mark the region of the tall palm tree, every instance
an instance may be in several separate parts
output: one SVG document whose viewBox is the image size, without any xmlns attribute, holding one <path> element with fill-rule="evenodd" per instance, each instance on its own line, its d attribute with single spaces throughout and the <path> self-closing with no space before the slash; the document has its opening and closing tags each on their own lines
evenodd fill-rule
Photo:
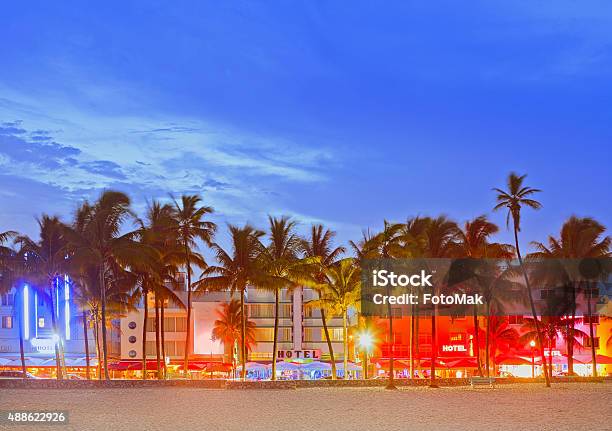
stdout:
<svg viewBox="0 0 612 431">
<path fill-rule="evenodd" d="M 85 201 L 80 211 L 80 222 L 82 226 L 78 229 L 72 227 L 65 229 L 65 234 L 68 240 L 68 250 L 76 266 L 84 267 L 88 265 L 95 265 L 100 296 L 100 303 L 102 338 L 103 367 L 105 380 L 111 379 L 108 372 L 107 329 L 107 294 L 110 289 L 120 289 L 124 287 L 121 283 L 126 279 L 124 269 L 137 266 L 142 266 L 144 261 L 154 262 L 154 251 L 136 241 L 138 231 L 131 231 L 121 234 L 126 222 L 135 218 L 130 208 L 130 198 L 123 193 L 114 191 L 104 191 L 96 202 L 92 205 Z"/>
<path fill-rule="evenodd" d="M 276 368 L 278 341 L 279 312 L 280 296 L 282 290 L 287 288 L 292 289 L 297 287 L 295 280 L 301 277 L 299 273 L 301 267 L 299 263 L 298 256 L 301 239 L 294 231 L 297 222 L 285 216 L 278 218 L 269 216 L 269 244 L 263 251 L 261 257 L 263 266 L 268 278 L 264 289 L 273 292 L 275 297 L 272 369 L 271 379 L 276 381 Z"/>
<path fill-rule="evenodd" d="M 364 240 L 360 245 L 350 242 L 353 248 L 361 259 L 389 259 L 402 257 L 406 257 L 405 248 L 402 247 L 400 234 L 404 225 L 396 223 L 391 223 L 385 220 L 383 230 L 366 240 L 364 235 Z M 391 304 L 387 303 L 387 309 L 389 328 L 390 356 L 389 361 L 390 365 L 389 380 L 386 389 L 396 389 L 394 382 L 394 365 L 395 347 L 393 325 L 393 318 Z M 387 294 L 390 294 L 390 286 L 388 286 Z"/>
<path fill-rule="evenodd" d="M 520 176 L 513 172 L 509 174 L 507 181 L 508 190 L 503 190 L 499 188 L 492 189 L 497 192 L 497 204 L 492 208 L 496 211 L 507 207 L 506 223 L 509 228 L 510 219 L 512 219 L 516 254 L 520 265 L 527 290 L 533 319 L 538 337 L 539 347 L 542 357 L 544 357 L 543 342 L 543 337 L 540 329 L 531 286 L 527 272 L 525 268 L 520 250 L 518 235 L 520 231 L 521 211 L 523 207 L 528 207 L 538 211 L 542 207 L 541 203 L 530 197 L 542 190 L 523 185 L 526 175 Z M 546 365 L 543 364 L 546 386 L 550 388 L 550 380 L 546 371 Z"/>
<path fill-rule="evenodd" d="M 416 216 L 407 219 L 406 223 L 402 227 L 399 237 L 400 242 L 404 250 L 405 257 L 416 258 L 424 256 L 427 240 L 426 229 L 432 218 Z M 415 355 L 417 358 L 417 369 L 420 373 L 420 348 L 419 344 L 420 308 L 419 304 L 413 304 L 411 308 L 409 341 L 410 373 L 411 378 L 414 378 L 415 364 Z M 420 295 L 421 288 L 416 288 L 417 295 Z"/>
<path fill-rule="evenodd" d="M 0 296 L 9 293 L 15 286 L 18 280 L 23 273 L 23 256 L 19 256 L 15 250 L 8 246 L 3 245 L 17 236 L 17 232 L 11 231 L 0 232 Z M 24 316 L 22 315 L 19 324 L 19 338 L 20 356 L 23 380 L 27 378 L 27 369 L 25 360 L 24 345 L 23 322 Z"/>
<path fill-rule="evenodd" d="M 490 243 L 490 238 L 495 234 L 499 232 L 499 227 L 488 220 L 486 216 L 482 215 L 470 221 L 465 222 L 462 229 L 458 230 L 458 256 L 475 259 L 504 258 L 510 258 L 514 255 L 512 247 L 506 244 L 494 243 Z M 478 307 L 475 305 L 472 310 L 474 327 L 474 333 L 476 349 L 476 357 L 479 375 L 483 376 L 480 354 L 480 343 L 479 334 L 480 332 L 478 314 Z M 479 290 L 480 286 L 475 286 Z"/>
<path fill-rule="evenodd" d="M 15 240 L 20 246 L 20 254 L 24 257 L 26 277 L 33 285 L 44 286 L 44 293 L 50 298 L 52 326 L 53 326 L 57 380 L 64 379 L 62 337 L 58 330 L 55 304 L 57 291 L 57 282 L 67 269 L 65 227 L 58 217 L 44 215 L 37 221 L 40 229 L 39 240 L 35 241 L 26 236 L 20 236 Z"/>
<path fill-rule="evenodd" d="M 317 284 L 323 285 L 328 282 L 326 272 L 338 259 L 345 251 L 345 248 L 341 246 L 334 248 L 332 242 L 336 232 L 324 228 L 322 224 L 311 225 L 310 236 L 306 239 L 302 240 L 301 246 L 304 257 L 308 259 L 317 259 L 316 263 L 313 267 L 313 272 L 312 276 Z M 337 376 L 333 346 L 329 334 L 325 309 L 323 306 L 319 308 L 325 338 L 328 346 L 332 370 L 332 380 L 336 380 Z M 320 298 L 322 292 L 315 287 L 314 289 Z"/>
<path fill-rule="evenodd" d="M 212 331 L 212 340 L 221 340 L 224 344 L 225 350 L 233 351 L 235 343 L 241 339 L 242 315 L 240 301 L 233 299 L 228 303 L 223 303 L 216 312 L 217 318 L 214 323 Z M 246 322 L 245 343 L 247 351 L 250 351 L 256 343 L 255 338 L 255 323 L 247 318 Z M 232 362 L 235 369 L 235 363 L 232 358 Z"/>
<path fill-rule="evenodd" d="M 246 376 L 246 363 L 247 351 L 246 334 L 247 330 L 245 304 L 245 292 L 248 286 L 263 287 L 261 281 L 264 277 L 260 257 L 264 247 L 260 240 L 264 233 L 247 224 L 241 228 L 233 225 L 229 225 L 232 247 L 231 252 L 227 252 L 218 243 L 212 243 L 211 247 L 216 256 L 218 265 L 208 267 L 203 271 L 202 278 L 193 286 L 199 291 L 214 290 L 227 290 L 232 294 L 240 292 L 241 331 L 240 337 L 241 343 L 241 359 L 242 369 L 241 376 L 243 380 Z"/>
<path fill-rule="evenodd" d="M 191 267 L 194 262 L 193 253 L 198 247 L 197 240 L 201 240 L 208 246 L 212 245 L 212 241 L 216 228 L 216 224 L 210 221 L 203 220 L 214 211 L 212 207 L 201 205 L 202 198 L 197 195 L 181 195 L 180 202 L 173 198 L 174 204 L 174 219 L 176 223 L 176 235 L 178 242 L 182 245 L 184 254 L 184 264 L 187 274 L 187 323 L 185 344 L 184 365 L 184 371 L 187 376 L 188 372 L 188 362 L 191 343 L 191 332 L 192 327 L 191 322 L 192 300 L 192 269 Z"/>
<path fill-rule="evenodd" d="M 361 271 L 354 258 L 345 258 L 333 264 L 326 269 L 325 283 L 319 287 L 321 294 L 319 299 L 309 303 L 309 307 L 325 308 L 331 315 L 342 316 L 343 322 L 343 347 L 344 369 L 344 377 L 346 380 L 348 373 L 348 310 L 356 307 L 360 301 L 361 291 Z"/>
<path fill-rule="evenodd" d="M 442 215 L 435 218 L 430 219 L 426 226 L 424 238 L 425 252 L 424 257 L 436 259 L 455 257 L 457 252 L 457 243 L 459 236 L 459 229 L 456 223 Z M 437 331 L 436 326 L 437 316 L 437 306 L 433 305 L 431 316 L 432 350 L 432 354 L 430 370 L 430 387 L 437 387 L 436 380 L 436 373 L 437 339 Z M 434 294 L 436 288 L 434 283 Z"/>
<path fill-rule="evenodd" d="M 583 218 L 572 216 L 563 224 L 558 237 L 549 236 L 547 244 L 536 242 L 531 243 L 538 250 L 528 256 L 532 258 L 572 259 L 595 258 L 604 258 L 610 256 L 611 237 L 605 235 L 606 227 L 592 218 L 587 217 Z M 568 341 L 567 348 L 569 374 L 574 374 L 573 367 L 573 354 L 575 338 L 575 329 L 576 295 L 582 285 L 577 274 L 569 274 L 564 271 L 559 271 L 558 274 L 563 274 L 564 280 L 556 280 L 563 284 L 570 283 L 572 296 L 571 302 L 573 306 L 570 312 L 571 318 L 564 320 L 567 326 L 564 336 Z M 591 336 L 594 336 L 591 319 L 589 319 Z M 594 349 L 592 349 L 592 358 L 595 364 Z M 596 367 L 592 368 L 596 374 Z"/>
<path fill-rule="evenodd" d="M 142 348 L 143 352 L 142 364 L 143 372 L 143 379 L 146 379 L 146 352 L 148 311 L 148 294 L 154 294 L 155 311 L 156 355 L 158 362 L 158 377 L 160 379 L 163 367 L 164 378 L 166 373 L 165 361 L 165 337 L 164 314 L 165 304 L 168 300 L 183 307 L 182 300 L 173 292 L 176 285 L 175 276 L 185 256 L 182 244 L 178 241 L 174 209 L 171 205 L 153 201 L 148 206 L 145 220 L 140 220 L 140 226 L 138 238 L 140 243 L 153 250 L 153 266 L 147 262 L 131 269 L 138 276 L 137 286 L 144 305 Z M 201 267 L 204 265 L 203 259 L 198 253 L 192 252 L 190 256 L 190 261 Z M 160 362 L 160 355 L 164 360 Z"/>
</svg>

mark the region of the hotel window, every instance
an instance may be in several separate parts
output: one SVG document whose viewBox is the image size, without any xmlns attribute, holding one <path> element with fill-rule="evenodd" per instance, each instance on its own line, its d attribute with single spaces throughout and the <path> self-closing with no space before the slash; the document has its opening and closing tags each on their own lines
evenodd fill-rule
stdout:
<svg viewBox="0 0 612 431">
<path fill-rule="evenodd" d="M 249 317 L 256 318 L 274 318 L 275 313 L 274 304 L 249 304 Z M 283 303 L 279 305 L 279 317 L 284 318 L 291 318 L 291 304 Z"/>
<path fill-rule="evenodd" d="M 555 291 L 554 289 L 544 289 L 540 290 L 540 298 L 541 300 L 545 300 L 550 298 L 554 298 L 556 296 Z"/>
<path fill-rule="evenodd" d="M 255 328 L 255 342 L 273 342 L 274 338 L 274 328 Z M 278 333 L 278 342 L 291 342 L 292 340 L 291 331 L 293 330 L 290 328 L 279 328 Z"/>
<path fill-rule="evenodd" d="M 164 320 L 164 330 L 167 332 L 175 332 L 176 330 L 176 319 L 173 317 L 165 317 Z"/>
<path fill-rule="evenodd" d="M 339 341 L 339 342 L 343 341 L 343 328 L 328 328 L 329 335 L 331 341 Z M 325 336 L 324 331 L 325 330 L 321 329 L 322 340 L 325 340 Z"/>
<path fill-rule="evenodd" d="M 591 321 L 595 326 L 595 324 L 599 324 L 599 315 L 593 315 L 589 317 L 590 316 L 586 315 L 582 317 L 583 321 L 583 324 L 588 325 Z"/>
<path fill-rule="evenodd" d="M 303 331 L 304 337 L 304 341 L 307 342 L 316 342 L 321 341 L 320 339 L 316 339 L 315 335 L 319 332 L 316 330 L 320 328 L 304 328 L 304 333 Z"/>
<path fill-rule="evenodd" d="M 513 325 L 517 325 L 521 324 L 521 326 L 524 322 L 524 320 L 523 316 L 508 316 L 508 324 Z"/>
<path fill-rule="evenodd" d="M 451 333 L 449 339 L 449 340 L 452 344 L 453 342 L 464 343 L 466 338 L 466 334 L 464 333 Z"/>
<path fill-rule="evenodd" d="M 156 342 L 154 341 L 147 341 L 145 346 L 146 354 L 147 356 L 151 356 L 156 355 Z"/>
<path fill-rule="evenodd" d="M 420 345 L 431 345 L 432 341 L 432 336 L 430 335 L 421 335 L 423 334 L 419 335 L 418 340 Z"/>
<path fill-rule="evenodd" d="M 2 319 L 2 328 L 5 329 L 12 329 L 13 327 L 13 320 L 12 316 L 3 316 Z"/>
<path fill-rule="evenodd" d="M 38 328 L 44 328 L 45 326 L 45 318 L 43 317 L 39 317 L 38 320 L 37 325 L 38 323 Z"/>
<path fill-rule="evenodd" d="M 589 349 L 592 345 L 591 341 L 591 337 L 586 336 L 584 337 L 583 338 L 583 346 L 585 347 L 589 347 Z M 599 337 L 595 337 L 594 340 L 594 346 L 595 348 L 599 348 L 599 341 L 600 341 Z"/>
<path fill-rule="evenodd" d="M 155 318 L 153 317 L 149 317 L 147 318 L 146 327 L 146 331 L 149 332 L 155 332 Z"/>
<path fill-rule="evenodd" d="M 8 293 L 1 296 L 2 301 L 1 302 L 2 306 L 10 306 L 14 305 L 14 294 L 8 294 Z"/>
<path fill-rule="evenodd" d="M 176 332 L 186 332 L 187 330 L 187 318 L 185 317 L 176 317 Z"/>
<path fill-rule="evenodd" d="M 178 356 L 184 356 L 185 352 L 185 342 L 183 341 L 176 341 L 175 344 L 175 355 Z"/>
<path fill-rule="evenodd" d="M 319 318 L 321 317 L 320 313 L 320 309 L 316 307 L 304 306 L 304 317 L 307 318 Z"/>
</svg>

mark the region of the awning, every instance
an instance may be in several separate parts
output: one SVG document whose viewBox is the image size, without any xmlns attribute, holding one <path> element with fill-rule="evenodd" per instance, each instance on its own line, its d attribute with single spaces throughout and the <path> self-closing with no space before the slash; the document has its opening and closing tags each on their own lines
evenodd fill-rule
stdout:
<svg viewBox="0 0 612 431">
<path fill-rule="evenodd" d="M 607 356 L 599 354 L 598 354 L 596 355 L 595 356 L 596 362 L 599 366 L 599 364 L 604 365 L 611 365 L 612 363 L 612 357 Z M 574 358 L 578 357 L 580 362 L 587 364 L 591 364 L 592 362 L 592 355 L 576 355 Z"/>
<path fill-rule="evenodd" d="M 462 358 L 447 362 L 447 367 L 452 368 L 477 368 L 478 364 L 476 358 L 468 357 L 464 358 Z"/>
</svg>

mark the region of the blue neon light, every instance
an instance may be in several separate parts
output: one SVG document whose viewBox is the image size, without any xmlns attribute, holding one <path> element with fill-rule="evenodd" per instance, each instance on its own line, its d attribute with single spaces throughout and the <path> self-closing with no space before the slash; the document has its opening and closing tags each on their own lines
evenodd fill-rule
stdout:
<svg viewBox="0 0 612 431">
<path fill-rule="evenodd" d="M 24 339 L 27 340 L 29 339 L 29 288 L 27 284 L 23 287 L 23 314 L 22 318 L 23 322 Z"/>
<path fill-rule="evenodd" d="M 70 323 L 70 303 L 69 305 L 70 295 L 69 278 L 66 274 L 64 277 L 64 306 L 65 328 L 65 336 L 66 340 L 71 340 Z"/>
</svg>

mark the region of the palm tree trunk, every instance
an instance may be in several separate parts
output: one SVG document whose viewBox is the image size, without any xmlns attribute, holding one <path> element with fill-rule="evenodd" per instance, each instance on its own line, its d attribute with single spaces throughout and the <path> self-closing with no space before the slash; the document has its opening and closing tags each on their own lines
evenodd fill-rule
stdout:
<svg viewBox="0 0 612 431">
<path fill-rule="evenodd" d="M 475 332 L 474 337 L 474 341 L 476 345 L 475 352 L 476 350 L 476 357 L 478 369 L 478 373 L 481 378 L 483 375 L 481 361 L 480 353 L 479 330 L 479 324 L 477 312 L 477 306 L 473 306 L 473 314 L 474 330 Z"/>
<path fill-rule="evenodd" d="M 86 370 L 86 379 L 89 380 L 91 379 L 90 363 L 90 359 L 88 339 L 87 311 L 84 308 L 82 314 L 83 324 L 84 340 L 85 348 Z"/>
<path fill-rule="evenodd" d="M 487 313 L 487 322 L 486 326 L 485 345 L 485 365 L 486 375 L 488 379 L 490 376 L 490 367 L 491 359 L 490 340 L 491 333 L 490 324 L 490 315 L 488 310 Z M 495 365 L 495 358 L 493 358 L 493 362 Z"/>
<path fill-rule="evenodd" d="M 148 292 L 145 288 L 143 291 L 144 301 L 144 311 L 142 333 L 142 379 L 146 381 L 147 375 L 147 356 L 146 347 L 147 339 L 148 307 Z"/>
<path fill-rule="evenodd" d="M 576 287 L 575 283 L 571 283 L 572 293 L 572 310 L 571 319 L 568 323 L 566 340 L 567 340 L 568 367 L 568 375 L 573 376 L 574 374 L 574 360 L 573 356 L 574 352 L 575 335 L 575 325 L 576 303 Z"/>
<path fill-rule="evenodd" d="M 324 329 L 324 333 L 328 347 L 331 363 L 332 380 L 336 380 L 337 377 L 336 372 L 336 366 L 334 354 L 333 347 L 329 334 L 329 330 L 328 330 L 325 312 L 324 308 L 320 308 L 321 317 L 323 329 Z"/>
<path fill-rule="evenodd" d="M 344 380 L 348 380 L 348 337 L 347 314 L 347 310 L 344 310 L 343 313 L 343 353 L 344 375 Z"/>
<path fill-rule="evenodd" d="M 546 387 L 550 387 L 550 379 L 546 369 L 546 362 L 544 358 L 544 349 L 543 338 L 533 298 L 533 294 L 526 269 L 524 266 L 522 256 L 521 256 L 518 238 L 518 227 L 516 218 L 514 218 L 514 235 L 516 251 L 517 255 L 522 271 L 525 283 L 527 288 L 529 301 L 533 319 L 534 319 L 536 332 L 538 337 L 540 353 L 542 358 L 543 374 L 544 372 Z"/>
<path fill-rule="evenodd" d="M 430 376 L 430 387 L 434 388 L 438 387 L 436 383 L 436 366 L 435 364 L 437 356 L 437 345 L 436 315 L 437 308 L 435 305 L 432 309 L 431 325 L 432 329 L 431 355 Z"/>
<path fill-rule="evenodd" d="M 592 302 L 592 288 L 589 281 L 586 282 L 588 293 L 587 310 L 589 318 L 589 332 L 591 348 L 592 362 L 592 376 L 597 378 L 597 371 L 596 354 L 594 338 L 594 333 L 591 304 Z"/>
<path fill-rule="evenodd" d="M 420 332 L 420 320 L 419 309 L 418 305 L 415 305 L 415 342 L 416 370 L 417 374 L 420 378 L 421 373 L 420 347 L 420 342 L 419 338 Z"/>
<path fill-rule="evenodd" d="M 165 320 L 164 311 L 165 307 L 164 303 L 164 299 L 162 297 L 161 301 L 161 320 L 160 324 L 161 328 L 160 327 L 161 341 L 162 367 L 163 373 L 163 378 L 166 379 L 167 377 L 166 353 L 165 348 Z"/>
<path fill-rule="evenodd" d="M 111 380 L 108 372 L 107 335 L 106 322 L 106 287 L 104 273 L 104 262 L 101 262 L 99 271 L 101 296 L 101 305 L 102 341 L 103 364 L 104 376 L 105 380 Z"/>
<path fill-rule="evenodd" d="M 23 314 L 19 314 L 23 317 L 20 319 L 19 338 L 20 358 L 21 362 L 22 374 L 22 378 L 25 379 L 27 378 L 27 371 L 25 359 L 24 346 L 24 337 L 23 333 L 24 331 L 24 327 L 23 318 L 29 318 L 29 316 L 23 316 Z"/>
<path fill-rule="evenodd" d="M 192 299 L 191 276 L 190 255 L 190 251 L 187 242 L 185 242 L 184 245 L 186 259 L 187 281 L 187 286 L 188 290 L 187 297 L 187 321 L 186 336 L 184 356 L 184 375 L 187 376 L 189 375 L 188 371 L 189 361 L 189 355 L 191 344 L 191 317 Z"/>
<path fill-rule="evenodd" d="M 245 381 L 246 375 L 246 314 L 244 298 L 246 286 L 240 291 L 241 319 L 241 363 L 242 367 L 241 372 L 241 379 Z"/>
<path fill-rule="evenodd" d="M 392 390 L 396 389 L 394 382 L 394 361 L 395 357 L 394 353 L 395 349 L 394 337 L 393 324 L 393 318 L 391 305 L 392 304 L 388 303 L 387 312 L 388 310 L 389 330 L 390 347 L 389 352 L 389 377 L 387 385 L 385 388 Z M 387 288 L 387 295 L 391 295 L 390 285 Z"/>
<path fill-rule="evenodd" d="M 276 368 L 278 341 L 277 343 L 278 336 L 279 314 L 279 298 L 280 290 L 275 288 L 275 315 L 273 336 L 274 340 L 273 341 L 273 347 L 272 370 L 271 380 L 276 380 Z"/>
<path fill-rule="evenodd" d="M 63 374 L 61 366 L 60 356 L 59 335 L 57 324 L 56 309 L 56 296 L 55 287 L 53 279 L 50 280 L 51 304 L 51 313 L 52 325 L 54 337 L 54 344 L 56 367 L 56 376 L 57 380 L 63 380 Z"/>
<path fill-rule="evenodd" d="M 414 379 L 414 322 L 414 305 L 411 305 L 412 312 L 410 317 L 409 334 L 409 356 L 410 366 L 409 364 L 410 379 Z"/>
<path fill-rule="evenodd" d="M 157 293 L 155 293 L 155 332 L 156 352 L 157 378 L 159 379 L 161 378 L 160 349 L 160 336 L 159 313 L 159 302 L 157 297 Z M 187 373 L 187 368 L 185 368 L 185 373 Z"/>
<path fill-rule="evenodd" d="M 102 380 L 102 371 L 101 366 L 102 368 L 101 351 L 100 342 L 99 337 L 100 339 L 99 330 L 100 332 L 99 326 L 98 313 L 95 309 L 94 318 L 94 336 L 96 348 L 97 364 L 97 368 L 98 380 Z"/>
</svg>

